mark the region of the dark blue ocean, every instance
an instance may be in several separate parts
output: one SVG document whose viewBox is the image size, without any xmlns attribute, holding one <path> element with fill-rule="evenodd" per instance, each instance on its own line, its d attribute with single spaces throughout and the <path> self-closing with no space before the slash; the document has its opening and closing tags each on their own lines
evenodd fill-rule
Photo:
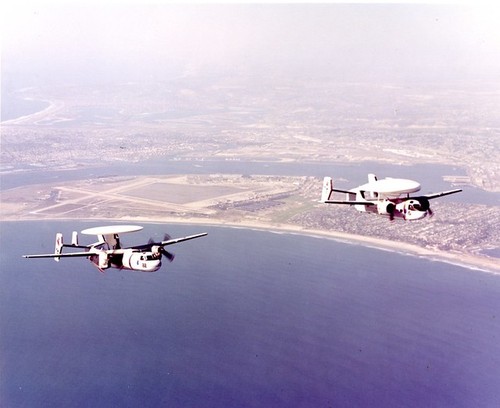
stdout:
<svg viewBox="0 0 500 408">
<path fill-rule="evenodd" d="M 0 291 L 1 407 L 449 407 L 500 407 L 500 276 L 444 263 L 318 238 L 240 229 L 148 224 L 143 231 L 121 237 L 126 245 L 141 244 L 151 236 L 159 240 L 167 230 L 173 237 L 207 230 L 210 236 L 175 246 L 176 260 L 150 275 L 112 269 L 101 275 L 86 259 L 41 260 L 20 258 L 23 253 L 52 252 L 55 232 L 62 231 L 68 239 L 72 231 L 96 225 L 92 223 L 48 222 L 3 222 L 1 226 Z"/>
</svg>

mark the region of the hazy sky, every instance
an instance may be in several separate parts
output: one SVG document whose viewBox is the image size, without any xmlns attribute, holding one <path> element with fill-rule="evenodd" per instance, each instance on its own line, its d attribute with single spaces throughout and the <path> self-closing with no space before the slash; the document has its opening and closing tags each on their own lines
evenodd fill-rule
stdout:
<svg viewBox="0 0 500 408">
<path fill-rule="evenodd" d="M 12 75 L 35 77 L 39 80 L 57 80 L 61 81 L 166 78 L 176 74 L 195 74 L 229 72 L 233 75 L 239 74 L 320 76 L 330 79 L 364 81 L 418 80 L 435 81 L 470 79 L 500 80 L 500 8 L 494 5 L 354 4 L 213 4 L 183 5 L 155 3 L 148 6 L 115 2 L 102 6 L 94 2 L 87 6 L 72 3 L 66 6 L 59 4 L 4 6 L 2 12 L 2 81 L 8 81 Z"/>
</svg>

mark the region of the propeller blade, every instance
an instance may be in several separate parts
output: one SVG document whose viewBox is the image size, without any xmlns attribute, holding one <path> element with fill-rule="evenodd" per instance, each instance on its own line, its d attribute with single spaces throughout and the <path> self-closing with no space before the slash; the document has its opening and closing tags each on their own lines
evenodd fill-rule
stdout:
<svg viewBox="0 0 500 408">
<path fill-rule="evenodd" d="M 419 210 L 422 211 L 426 211 L 430 210 L 430 205 L 429 200 L 425 197 L 418 197 L 417 200 L 418 201 L 420 206 Z"/>
<path fill-rule="evenodd" d="M 390 221 L 394 221 L 394 216 L 395 218 L 394 212 L 395 214 L 396 206 L 392 203 L 387 206 L 387 210 L 389 214 Z"/>
<path fill-rule="evenodd" d="M 167 251 L 162 247 L 161 250 L 162 255 L 164 255 L 171 263 L 174 260 L 175 256 L 174 254 Z"/>
<path fill-rule="evenodd" d="M 157 243 L 151 236 L 148 241 L 148 245 L 160 244 L 161 243 Z M 167 233 L 164 234 L 164 239 L 163 239 L 164 241 L 172 239 L 171 238 L 171 236 Z"/>
</svg>

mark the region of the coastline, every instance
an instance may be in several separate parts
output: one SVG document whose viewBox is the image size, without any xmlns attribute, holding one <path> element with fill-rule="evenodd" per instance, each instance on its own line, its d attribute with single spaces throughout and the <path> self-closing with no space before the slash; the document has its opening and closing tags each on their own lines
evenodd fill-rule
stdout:
<svg viewBox="0 0 500 408">
<path fill-rule="evenodd" d="M 90 221 L 117 222 L 134 222 L 146 224 L 153 224 L 157 223 L 187 225 L 208 226 L 245 229 L 297 235 L 337 241 L 354 245 L 359 245 L 400 254 L 419 257 L 434 261 L 447 263 L 463 267 L 471 270 L 500 275 L 500 263 L 497 259 L 457 253 L 446 252 L 422 247 L 402 242 L 396 242 L 384 239 L 341 232 L 310 229 L 306 229 L 290 224 L 269 224 L 261 222 L 249 221 L 237 223 L 213 219 L 205 220 L 194 218 L 181 219 L 172 217 L 158 218 L 153 219 L 145 217 L 123 217 L 114 219 L 106 218 L 75 219 L 71 218 L 45 218 L 41 220 L 28 219 L 0 220 L 0 222 L 14 222 L 33 221 L 37 222 L 48 221 L 75 221 L 79 222 Z"/>
<path fill-rule="evenodd" d="M 208 223 L 199 223 L 188 221 L 189 224 L 209 225 L 232 228 L 252 229 L 277 233 L 284 233 L 332 240 L 355 245 L 359 245 L 386 251 L 393 252 L 405 255 L 415 256 L 435 261 L 448 263 L 474 270 L 495 274 L 500 274 L 500 265 L 498 261 L 492 258 L 477 257 L 472 255 L 447 252 L 425 248 L 410 244 L 365 236 L 335 231 L 330 231 L 307 229 L 289 224 L 275 225 L 254 222 L 240 223 L 226 223 L 222 222 Z M 167 222 L 184 224 L 186 223 L 172 220 Z"/>
<path fill-rule="evenodd" d="M 0 122 L 1 125 L 16 125 L 23 124 L 30 121 L 37 121 L 42 119 L 48 115 L 56 112 L 64 107 L 64 103 L 51 100 L 39 99 L 39 101 L 44 102 L 48 104 L 48 106 L 41 110 L 14 118 L 5 120 Z"/>
</svg>

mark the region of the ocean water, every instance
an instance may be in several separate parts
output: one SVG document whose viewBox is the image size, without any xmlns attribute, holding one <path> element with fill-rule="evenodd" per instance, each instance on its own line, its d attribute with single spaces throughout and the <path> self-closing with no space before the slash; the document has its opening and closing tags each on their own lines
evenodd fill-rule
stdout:
<svg viewBox="0 0 500 408">
<path fill-rule="evenodd" d="M 495 407 L 500 405 L 500 276 L 415 257 L 317 238 L 231 228 L 150 224 L 141 232 L 122 236 L 124 244 L 140 244 L 150 237 L 161 238 L 167 230 L 173 237 L 208 230 L 209 236 L 174 246 L 175 260 L 152 275 L 112 269 L 101 275 L 86 259 L 40 260 L 20 258 L 23 253 L 52 252 L 55 232 L 61 231 L 69 238 L 71 231 L 97 225 L 92 223 L 48 222 L 5 222 L 0 224 L 1 251 L 0 266 L 0 340 L 1 360 L 0 395 L 2 407 L 354 407 Z"/>
</svg>

